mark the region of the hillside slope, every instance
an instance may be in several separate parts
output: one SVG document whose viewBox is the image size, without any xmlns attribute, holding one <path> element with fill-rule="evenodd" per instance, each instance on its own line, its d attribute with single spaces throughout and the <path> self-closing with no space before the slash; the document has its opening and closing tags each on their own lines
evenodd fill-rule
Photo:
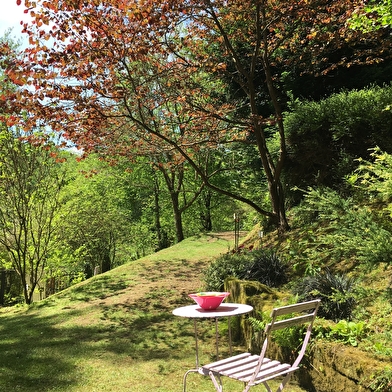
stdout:
<svg viewBox="0 0 392 392">
<path fill-rule="evenodd" d="M 76 391 L 80 392 L 105 391 L 129 391 L 142 392 L 151 390 L 165 392 L 179 390 L 183 372 L 194 364 L 194 356 L 191 325 L 188 320 L 176 319 L 171 312 L 175 307 L 191 302 L 187 294 L 200 288 L 202 284 L 201 278 L 204 267 L 208 261 L 229 249 L 232 242 L 221 236 L 210 235 L 187 240 L 173 247 L 102 274 L 29 307 L 24 306 L 1 309 L 0 314 L 0 391 Z"/>
<path fill-rule="evenodd" d="M 194 366 L 195 359 L 193 325 L 192 321 L 172 316 L 172 310 L 176 307 L 192 303 L 187 294 L 202 288 L 202 273 L 209 261 L 230 249 L 232 242 L 230 235 L 210 235 L 188 239 L 173 247 L 102 274 L 29 307 L 4 308 L 0 310 L 0 391 L 12 391 L 33 392 L 41 391 L 94 392 L 102 391 L 121 392 L 170 392 L 182 390 L 182 378 L 185 371 Z M 214 325 L 210 322 L 201 322 L 199 326 L 199 351 L 201 361 L 206 361 L 214 356 Z M 214 390 L 210 380 L 192 374 L 188 379 L 189 392 L 206 392 Z M 227 353 L 225 323 L 221 323 L 221 354 Z M 229 392 L 238 390 L 238 384 L 232 384 L 228 381 L 224 389 Z M 287 388 L 287 392 L 299 392 L 303 390 L 293 385 Z"/>
</svg>

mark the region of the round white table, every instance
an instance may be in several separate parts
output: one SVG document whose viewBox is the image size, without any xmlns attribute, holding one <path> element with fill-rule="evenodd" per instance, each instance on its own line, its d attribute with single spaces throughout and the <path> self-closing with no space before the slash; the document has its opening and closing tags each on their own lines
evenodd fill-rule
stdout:
<svg viewBox="0 0 392 392">
<path fill-rule="evenodd" d="M 192 305 L 181 307 L 174 309 L 172 313 L 176 316 L 194 319 L 194 324 L 196 351 L 196 370 L 199 366 L 198 347 L 197 324 L 197 319 L 204 319 L 206 318 L 215 319 L 216 339 L 216 350 L 217 360 L 219 355 L 218 332 L 218 318 L 228 317 L 229 340 L 230 354 L 232 354 L 231 328 L 230 325 L 230 317 L 241 315 L 251 312 L 254 308 L 250 305 L 234 303 L 222 303 L 216 310 L 204 310 L 198 305 Z"/>
<path fill-rule="evenodd" d="M 217 309 L 211 310 L 206 310 L 202 309 L 199 305 L 190 305 L 174 309 L 173 314 L 177 316 L 189 318 L 213 318 L 228 317 L 245 314 L 250 312 L 254 309 L 252 306 L 244 304 L 230 303 L 222 303 Z"/>
</svg>

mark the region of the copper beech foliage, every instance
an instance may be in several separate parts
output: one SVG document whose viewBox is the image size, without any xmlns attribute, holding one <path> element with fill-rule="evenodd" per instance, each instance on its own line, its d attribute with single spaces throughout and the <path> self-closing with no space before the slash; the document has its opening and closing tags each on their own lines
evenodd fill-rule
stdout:
<svg viewBox="0 0 392 392">
<path fill-rule="evenodd" d="M 20 87 L 12 95 L 0 98 L 3 106 L 11 111 L 8 123 L 16 122 L 27 129 L 44 124 L 87 151 L 122 154 L 130 157 L 140 154 L 168 154 L 173 162 L 187 161 L 208 186 L 248 203 L 261 213 L 270 217 L 283 232 L 288 228 L 280 179 L 286 152 L 282 113 L 276 83 L 279 79 L 276 69 L 288 69 L 295 65 L 305 72 L 326 73 L 339 65 L 365 61 L 381 61 L 376 55 L 353 50 L 349 57 L 331 62 L 326 54 L 350 42 L 359 43 L 367 37 L 346 28 L 346 21 L 354 9 L 361 6 L 361 1 L 271 0 L 55 0 L 17 1 L 33 19 L 33 23 L 23 25 L 23 32 L 28 35 L 30 46 L 20 56 L 13 56 L 3 47 L 7 78 Z M 248 200 L 240 194 L 235 195 L 214 185 L 210 175 L 194 158 L 201 151 L 234 142 L 248 142 L 253 140 L 260 155 L 271 200 L 271 210 L 263 209 L 259 200 Z M 273 159 L 265 132 L 266 125 L 275 125 L 280 137 L 280 152 Z M 242 92 L 241 98 L 227 100 L 225 93 L 228 84 L 235 83 Z M 264 118 L 265 106 L 271 107 L 270 114 Z M 265 91 L 270 98 L 265 103 Z"/>
</svg>

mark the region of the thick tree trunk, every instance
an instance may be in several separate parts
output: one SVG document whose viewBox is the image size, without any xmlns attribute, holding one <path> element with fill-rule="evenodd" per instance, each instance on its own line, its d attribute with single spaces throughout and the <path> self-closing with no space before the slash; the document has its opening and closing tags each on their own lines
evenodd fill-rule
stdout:
<svg viewBox="0 0 392 392">
<path fill-rule="evenodd" d="M 272 203 L 273 210 L 274 216 L 274 224 L 277 228 L 279 234 L 282 234 L 290 229 L 290 227 L 287 220 L 285 204 L 285 198 L 281 183 L 279 180 L 277 183 L 271 184 L 270 189 L 270 196 Z"/>
</svg>

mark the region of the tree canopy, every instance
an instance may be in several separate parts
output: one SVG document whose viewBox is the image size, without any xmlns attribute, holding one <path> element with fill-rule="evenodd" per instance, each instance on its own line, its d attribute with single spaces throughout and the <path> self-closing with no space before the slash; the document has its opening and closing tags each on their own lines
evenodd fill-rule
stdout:
<svg viewBox="0 0 392 392">
<path fill-rule="evenodd" d="M 29 35 L 30 45 L 21 59 L 9 58 L 6 64 L 8 79 L 22 87 L 6 102 L 12 102 L 11 111 L 18 113 L 29 112 L 28 116 L 15 117 L 15 122 L 23 122 L 26 128 L 45 124 L 84 150 L 108 154 L 116 153 L 132 158 L 137 155 L 168 156 L 176 164 L 186 160 L 207 187 L 248 204 L 261 214 L 266 215 L 281 232 L 288 229 L 284 190 L 281 178 L 286 156 L 286 143 L 282 105 L 285 93 L 281 88 L 282 74 L 293 68 L 316 74 L 326 74 L 340 66 L 381 61 L 380 55 L 390 44 L 390 39 L 376 49 L 369 44 L 375 40 L 363 32 L 349 29 L 346 22 L 360 2 L 356 1 L 256 1 L 184 1 L 173 0 L 149 1 L 101 0 L 84 2 L 72 0 L 38 1 L 24 0 L 24 6 L 33 18 L 33 24 L 24 24 L 24 32 Z M 266 206 L 261 200 L 223 187 L 214 180 L 217 173 L 195 159 L 199 151 L 222 147 L 229 151 L 238 143 L 254 145 L 264 174 L 257 186 L 268 191 L 271 206 Z M 234 87 L 239 94 L 227 94 Z"/>
</svg>

